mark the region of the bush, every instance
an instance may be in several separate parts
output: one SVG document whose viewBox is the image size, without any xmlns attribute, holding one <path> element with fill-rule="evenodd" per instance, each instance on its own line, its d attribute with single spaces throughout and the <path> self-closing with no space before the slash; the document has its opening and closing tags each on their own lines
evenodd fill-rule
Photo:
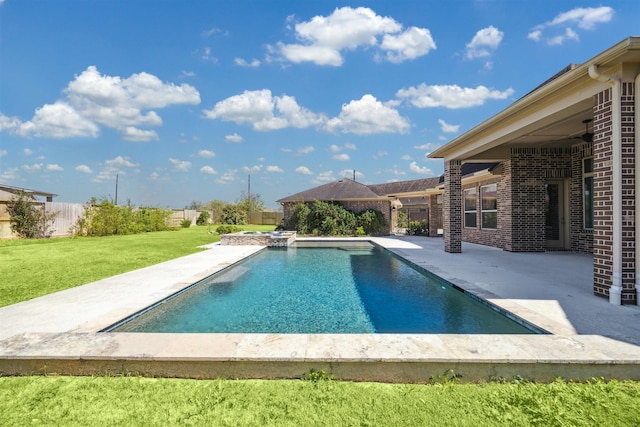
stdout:
<svg viewBox="0 0 640 427">
<path fill-rule="evenodd" d="M 171 211 L 158 208 L 136 208 L 130 204 L 123 206 L 119 206 L 108 200 L 104 199 L 99 202 L 94 197 L 85 207 L 85 213 L 83 217 L 78 220 L 75 226 L 75 232 L 77 235 L 96 236 L 123 235 L 168 230 L 167 220 L 171 214 Z"/>
<path fill-rule="evenodd" d="M 236 233 L 241 231 L 243 230 L 239 227 L 231 225 L 221 225 L 216 228 L 216 233 L 221 234 L 219 235 L 225 234 L 229 234 Z"/>
<path fill-rule="evenodd" d="M 423 220 L 421 221 L 411 221 L 407 230 L 407 234 L 412 235 L 428 236 L 429 232 L 429 225 L 427 220 Z"/>
<path fill-rule="evenodd" d="M 189 228 L 191 226 L 192 222 L 192 220 L 190 219 L 183 219 L 181 222 L 181 227 L 184 228 Z"/>
<path fill-rule="evenodd" d="M 201 212 L 196 221 L 196 225 L 202 226 L 207 224 L 210 218 L 210 216 L 209 212 L 205 211 Z"/>
<path fill-rule="evenodd" d="M 247 220 L 247 214 L 245 210 L 241 207 L 236 205 L 228 205 L 223 208 L 222 213 L 222 220 L 223 224 L 240 225 L 246 224 Z"/>
<path fill-rule="evenodd" d="M 387 230 L 387 223 L 382 213 L 373 209 L 366 210 L 356 215 L 339 204 L 321 201 L 316 201 L 310 206 L 304 203 L 299 203 L 294 207 L 290 216 L 279 229 L 294 230 L 301 234 L 362 236 L 367 234 L 371 235 L 382 234 Z"/>
<path fill-rule="evenodd" d="M 387 230 L 387 223 L 383 215 L 379 210 L 369 209 L 362 212 L 357 215 L 357 225 L 363 229 L 365 234 L 371 235 L 375 235 L 386 234 Z"/>
<path fill-rule="evenodd" d="M 38 206 L 32 197 L 23 192 L 19 192 L 16 196 L 13 196 L 7 205 L 7 211 L 10 217 L 10 227 L 12 231 L 22 238 L 37 238 L 44 237 L 53 231 L 51 227 L 57 213 L 46 213 L 44 205 Z"/>
<path fill-rule="evenodd" d="M 356 219 L 355 214 L 347 210 L 342 206 L 336 203 L 332 203 L 321 201 L 315 201 L 308 217 L 308 229 L 312 230 L 314 234 L 323 235 L 355 235 Z"/>
<path fill-rule="evenodd" d="M 286 227 L 289 230 L 295 230 L 301 234 L 307 234 L 311 231 L 308 227 L 308 220 L 311 210 L 308 205 L 304 203 L 300 203 L 295 206 L 290 218 L 288 220 Z"/>
</svg>

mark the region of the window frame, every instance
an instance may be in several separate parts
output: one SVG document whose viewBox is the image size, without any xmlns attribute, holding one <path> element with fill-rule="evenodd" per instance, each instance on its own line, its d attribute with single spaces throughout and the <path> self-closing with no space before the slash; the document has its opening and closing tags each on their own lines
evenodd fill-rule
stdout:
<svg viewBox="0 0 640 427">
<path fill-rule="evenodd" d="M 477 214 L 478 208 L 477 193 L 477 186 L 472 188 L 468 188 L 463 190 L 463 224 L 464 228 L 470 228 L 477 229 Z M 472 210 L 467 204 L 468 200 L 473 200 L 473 205 Z M 467 220 L 473 217 L 473 225 L 468 225 Z M 467 197 L 468 193 L 473 195 L 473 197 Z"/>
<path fill-rule="evenodd" d="M 488 230 L 497 230 L 497 226 L 498 198 L 498 194 L 497 183 L 493 183 L 480 186 L 480 213 L 481 221 L 480 228 Z M 495 208 L 491 209 L 485 209 L 485 194 L 484 190 L 490 187 L 494 187 L 492 191 L 495 195 L 494 200 Z M 485 226 L 485 213 L 495 215 L 495 227 Z"/>
</svg>

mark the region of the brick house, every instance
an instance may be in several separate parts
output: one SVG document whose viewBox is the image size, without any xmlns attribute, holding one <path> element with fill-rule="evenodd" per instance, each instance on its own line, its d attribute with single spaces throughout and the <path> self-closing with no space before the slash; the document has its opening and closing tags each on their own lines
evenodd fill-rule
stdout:
<svg viewBox="0 0 640 427">
<path fill-rule="evenodd" d="M 431 153 L 428 157 L 444 159 L 444 179 L 439 190 L 443 196 L 444 249 L 448 252 L 461 252 L 461 241 L 485 244 L 516 252 L 537 252 L 551 250 L 567 250 L 593 254 L 594 294 L 608 298 L 612 304 L 637 304 L 640 287 L 640 271 L 636 271 L 636 261 L 640 256 L 640 245 L 636 245 L 636 237 L 640 232 L 640 206 L 634 195 L 640 193 L 640 180 L 635 179 L 640 163 L 640 150 L 636 150 L 636 141 L 640 140 L 640 96 L 640 37 L 629 37 L 580 65 L 570 65 L 504 110 Z M 474 164 L 484 164 L 477 174 L 464 174 L 464 168 Z"/>
<path fill-rule="evenodd" d="M 290 217 L 297 203 L 312 203 L 316 201 L 336 202 L 352 212 L 359 213 L 368 209 L 375 209 L 382 213 L 388 225 L 387 233 L 391 234 L 397 225 L 397 211 L 405 206 L 425 211 L 424 215 L 425 219 L 429 216 L 429 208 L 427 201 L 429 192 L 435 192 L 440 178 L 431 178 L 374 185 L 366 185 L 347 178 L 343 178 L 287 197 L 276 201 L 283 206 L 284 218 L 285 223 Z M 434 221 L 434 227 L 441 223 Z"/>
</svg>

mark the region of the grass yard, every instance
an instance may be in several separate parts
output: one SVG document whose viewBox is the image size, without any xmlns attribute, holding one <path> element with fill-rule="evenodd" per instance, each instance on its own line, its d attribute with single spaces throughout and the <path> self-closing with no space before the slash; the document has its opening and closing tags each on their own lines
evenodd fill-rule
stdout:
<svg viewBox="0 0 640 427">
<path fill-rule="evenodd" d="M 81 426 L 94 425 L 125 426 L 149 425 L 274 426 L 573 426 L 640 426 L 640 387 L 639 383 L 593 381 L 587 384 L 567 383 L 561 380 L 550 384 L 514 383 L 409 385 L 298 380 L 265 381 L 261 380 L 209 381 L 128 377 L 0 377 L 0 418 L 5 426 L 46 425 Z"/>
<path fill-rule="evenodd" d="M 0 307 L 12 304 L 144 267 L 197 252 L 201 250 L 198 246 L 219 241 L 218 234 L 208 234 L 209 226 L 195 226 L 187 229 L 131 235 L 103 237 L 83 237 L 29 240 L 0 240 Z M 274 230 L 274 226 L 249 226 L 242 226 L 243 230 L 260 231 Z M 216 226 L 212 226 L 210 230 L 215 230 Z"/>
<path fill-rule="evenodd" d="M 304 380 L 194 380 L 132 377 L 79 377 L 47 376 L 3 377 L 0 372 L 0 422 L 3 426 L 46 425 L 81 426 L 92 425 L 129 426 L 133 425 L 308 426 L 532 426 L 640 426 L 640 383 L 594 380 L 587 383 L 572 383 L 559 380 L 550 384 L 537 384 L 519 380 L 481 384 L 459 384 L 446 375 L 429 385 L 338 382 L 317 373 Z M 174 231 L 111 237 L 0 241 L 0 307 L 199 251 L 198 246 L 220 240 L 218 235 L 208 234 L 206 226 Z M 249 229 L 265 231 L 274 227 L 252 227 Z"/>
</svg>

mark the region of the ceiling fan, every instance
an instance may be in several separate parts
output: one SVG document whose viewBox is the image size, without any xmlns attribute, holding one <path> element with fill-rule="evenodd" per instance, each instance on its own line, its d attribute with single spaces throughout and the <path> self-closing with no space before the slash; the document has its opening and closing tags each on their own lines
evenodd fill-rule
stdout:
<svg viewBox="0 0 640 427">
<path fill-rule="evenodd" d="M 586 119 L 581 122 L 585 124 L 585 132 L 581 137 L 581 139 L 585 142 L 592 142 L 594 134 L 589 132 L 588 129 L 588 124 L 593 120 L 591 119 Z"/>
</svg>

